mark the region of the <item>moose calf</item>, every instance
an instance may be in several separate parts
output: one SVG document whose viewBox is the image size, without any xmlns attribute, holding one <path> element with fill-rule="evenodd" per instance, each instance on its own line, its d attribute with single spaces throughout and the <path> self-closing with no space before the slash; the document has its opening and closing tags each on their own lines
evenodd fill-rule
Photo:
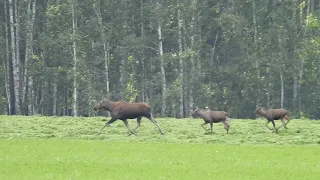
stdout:
<svg viewBox="0 0 320 180">
<path fill-rule="evenodd" d="M 226 128 L 227 133 L 227 135 L 230 127 L 230 120 L 228 117 L 228 113 L 224 111 L 219 111 L 205 110 L 197 108 L 197 109 L 192 112 L 191 116 L 194 117 L 198 116 L 202 118 L 205 122 L 201 125 L 207 132 L 207 130 L 204 125 L 210 123 L 211 129 L 211 135 L 213 132 L 213 123 L 217 123 L 222 122 L 224 125 L 225 130 Z"/>
<path fill-rule="evenodd" d="M 266 110 L 262 108 L 258 107 L 256 110 L 256 114 L 259 114 L 267 119 L 267 123 L 265 125 L 268 129 L 272 130 L 274 130 L 267 125 L 271 122 L 272 122 L 274 128 L 276 133 L 278 133 L 278 129 L 282 127 L 283 125 L 287 130 L 288 128 L 286 126 L 289 122 L 290 121 L 288 115 L 288 110 L 284 109 L 268 109 Z M 282 123 L 282 125 L 280 127 L 276 128 L 274 120 L 278 120 L 280 119 Z M 284 120 L 285 118 L 287 121 L 286 123 Z"/>
<path fill-rule="evenodd" d="M 97 111 L 98 109 L 102 109 L 106 110 L 110 112 L 111 118 L 100 131 L 100 132 L 107 126 L 119 119 L 123 121 L 127 128 L 129 133 L 129 135 L 134 134 L 135 134 L 135 132 L 131 130 L 127 121 L 127 119 L 137 119 L 137 127 L 133 130 L 137 130 L 140 126 L 142 117 L 145 117 L 152 121 L 159 130 L 161 134 L 164 134 L 162 130 L 157 123 L 157 122 L 153 117 L 150 106 L 147 104 L 142 102 L 138 103 L 130 103 L 122 101 L 116 102 L 111 101 L 107 100 L 103 100 L 102 102 L 98 103 L 94 106 L 93 110 Z"/>
</svg>

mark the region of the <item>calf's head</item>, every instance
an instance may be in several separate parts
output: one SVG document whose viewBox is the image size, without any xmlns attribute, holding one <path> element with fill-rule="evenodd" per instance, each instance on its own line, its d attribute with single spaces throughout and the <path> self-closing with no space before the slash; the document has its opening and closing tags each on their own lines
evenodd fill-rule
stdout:
<svg viewBox="0 0 320 180">
<path fill-rule="evenodd" d="M 102 108 L 102 107 L 101 103 L 96 103 L 93 108 L 94 111 L 96 111 Z"/>
<path fill-rule="evenodd" d="M 260 113 L 262 110 L 259 106 L 255 111 L 256 114 L 260 114 Z"/>
<path fill-rule="evenodd" d="M 200 109 L 198 108 L 196 108 L 191 114 L 191 116 L 195 118 L 195 117 L 199 117 L 200 116 L 199 113 Z"/>
</svg>

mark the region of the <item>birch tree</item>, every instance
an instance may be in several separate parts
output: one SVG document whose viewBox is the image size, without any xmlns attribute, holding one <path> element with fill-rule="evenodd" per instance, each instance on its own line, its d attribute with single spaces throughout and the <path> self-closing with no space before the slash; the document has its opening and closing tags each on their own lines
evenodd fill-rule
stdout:
<svg viewBox="0 0 320 180">
<path fill-rule="evenodd" d="M 26 42 L 25 52 L 24 73 L 22 87 L 23 87 L 22 96 L 22 103 L 25 107 L 26 97 L 27 95 L 29 103 L 28 106 L 28 110 L 29 110 L 28 114 L 32 115 L 33 114 L 32 109 L 33 109 L 31 101 L 33 101 L 32 97 L 33 89 L 33 77 L 29 75 L 28 70 L 31 65 L 31 61 L 33 57 L 33 35 L 34 23 L 36 11 L 36 1 L 34 0 L 28 0 L 27 5 L 27 13 Z M 26 91 L 28 88 L 28 92 Z"/>
<path fill-rule="evenodd" d="M 11 102 L 15 104 L 14 113 L 12 114 L 16 114 L 19 115 L 20 113 L 20 104 L 19 100 L 20 98 L 19 94 L 20 94 L 19 88 L 20 84 L 20 62 L 18 61 L 16 49 L 16 33 L 17 31 L 15 29 L 14 12 L 14 8 L 15 8 L 13 3 L 12 0 L 9 0 L 9 9 L 10 23 L 11 43 L 11 54 L 13 69 L 13 75 L 14 95 L 14 100 Z"/>
<path fill-rule="evenodd" d="M 98 20 L 100 32 L 102 40 L 103 45 L 104 59 L 105 74 L 106 88 L 107 98 L 109 98 L 110 90 L 109 83 L 110 85 L 109 76 L 109 44 L 107 41 L 107 39 L 104 26 L 103 25 L 103 19 L 101 13 L 100 0 L 97 1 L 97 2 L 93 4 L 93 8 Z"/>
<path fill-rule="evenodd" d="M 8 26 L 7 9 L 7 3 L 8 2 L 4 1 L 4 8 L 5 26 L 5 37 L 6 55 L 4 61 L 3 59 L 3 64 L 5 71 L 5 89 L 8 105 L 8 114 L 12 114 L 12 110 L 11 97 L 12 92 L 10 90 L 10 84 L 11 86 L 10 79 L 10 67 L 9 58 L 10 54 L 9 47 L 9 39 Z"/>
<path fill-rule="evenodd" d="M 190 109 L 194 107 L 194 101 L 193 96 L 194 98 L 193 91 L 193 85 L 195 81 L 194 82 L 195 76 L 195 55 L 192 53 L 190 60 L 191 66 L 190 82 L 189 95 L 189 107 Z M 191 37 L 190 48 L 191 52 L 193 52 L 195 47 L 194 48 L 195 44 L 195 26 L 196 18 L 195 18 L 197 10 L 197 0 L 192 0 L 191 8 L 192 10 L 192 15 L 190 27 L 191 29 Z M 191 116 L 191 112 L 190 110 L 188 116 Z"/>
<path fill-rule="evenodd" d="M 179 117 L 182 118 L 184 117 L 183 109 L 184 105 L 183 106 L 184 94 L 184 66 L 182 54 L 183 54 L 182 39 L 182 31 L 183 21 L 181 17 L 181 12 L 180 7 L 178 7 L 177 18 L 178 16 L 178 36 L 179 60 L 179 66 L 180 64 L 179 71 L 179 76 L 178 78 L 180 83 L 179 92 Z M 179 6 L 181 5 L 177 5 Z"/>
<path fill-rule="evenodd" d="M 19 4 L 20 6 L 19 0 L 15 0 L 14 16 L 15 26 L 15 44 L 16 51 L 15 49 L 16 56 L 16 60 L 19 64 L 18 68 L 19 70 L 18 77 L 19 75 L 19 97 L 18 101 L 19 105 L 19 111 L 21 111 L 21 106 L 22 88 L 22 83 L 23 79 L 21 74 L 23 73 L 23 69 L 21 68 L 20 53 L 20 9 Z"/>
<path fill-rule="evenodd" d="M 76 36 L 77 20 L 77 18 L 75 14 L 74 1 L 75 0 L 71 0 L 72 21 L 72 38 L 73 46 L 72 44 L 73 52 L 73 116 L 78 116 L 78 92 L 77 71 L 77 66 L 78 62 L 77 55 Z"/>
<path fill-rule="evenodd" d="M 157 30 L 158 34 L 158 39 L 159 57 L 160 61 L 161 77 L 161 82 L 162 92 L 161 97 L 162 95 L 161 102 L 161 113 L 160 113 L 162 117 L 165 117 L 166 115 L 166 95 L 167 97 L 166 88 L 166 81 L 164 65 L 163 52 L 163 47 L 162 30 L 161 22 L 160 17 L 158 21 L 158 26 Z M 161 4 L 157 2 L 157 7 L 158 13 L 161 9 Z"/>
</svg>

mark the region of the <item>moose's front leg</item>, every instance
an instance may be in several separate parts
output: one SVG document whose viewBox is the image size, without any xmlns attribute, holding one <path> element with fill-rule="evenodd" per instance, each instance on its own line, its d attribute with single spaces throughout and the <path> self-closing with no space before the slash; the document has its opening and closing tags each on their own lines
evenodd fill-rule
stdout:
<svg viewBox="0 0 320 180">
<path fill-rule="evenodd" d="M 102 130 L 107 126 L 111 126 L 109 125 L 118 119 L 115 118 L 110 118 L 112 119 L 105 123 L 105 124 L 102 128 L 98 134 L 101 134 Z"/>
<path fill-rule="evenodd" d="M 268 119 L 265 125 L 269 130 L 274 130 L 267 125 L 271 122 L 269 120 Z"/>
<path fill-rule="evenodd" d="M 130 129 L 127 119 L 123 120 L 122 120 L 126 126 L 128 130 L 128 136 L 130 136 L 132 134 L 136 135 L 135 132 Z"/>
</svg>

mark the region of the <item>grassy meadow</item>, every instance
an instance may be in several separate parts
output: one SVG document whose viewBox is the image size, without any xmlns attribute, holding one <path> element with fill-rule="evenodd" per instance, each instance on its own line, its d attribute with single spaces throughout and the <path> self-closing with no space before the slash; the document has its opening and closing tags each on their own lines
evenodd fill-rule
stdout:
<svg viewBox="0 0 320 180">
<path fill-rule="evenodd" d="M 229 134 L 224 130 L 222 123 L 214 124 L 214 134 L 209 134 L 200 126 L 203 120 L 199 119 L 188 119 L 156 118 L 166 135 L 161 135 L 150 121 L 144 117 L 136 137 L 135 135 L 127 136 L 127 130 L 122 121 L 116 121 L 110 127 L 106 127 L 102 134 L 97 134 L 107 119 L 102 117 L 85 118 L 29 116 L 0 116 L 0 179 L 115 179 L 248 179 L 255 179 L 259 180 L 268 179 L 305 179 L 310 180 L 319 178 L 320 170 L 320 121 L 310 120 L 292 120 L 288 125 L 288 130 L 281 128 L 279 134 L 275 134 L 264 126 L 266 119 L 248 120 L 232 119 Z M 128 120 L 132 129 L 136 126 L 136 120 Z M 278 126 L 282 123 L 276 120 Z"/>
</svg>

